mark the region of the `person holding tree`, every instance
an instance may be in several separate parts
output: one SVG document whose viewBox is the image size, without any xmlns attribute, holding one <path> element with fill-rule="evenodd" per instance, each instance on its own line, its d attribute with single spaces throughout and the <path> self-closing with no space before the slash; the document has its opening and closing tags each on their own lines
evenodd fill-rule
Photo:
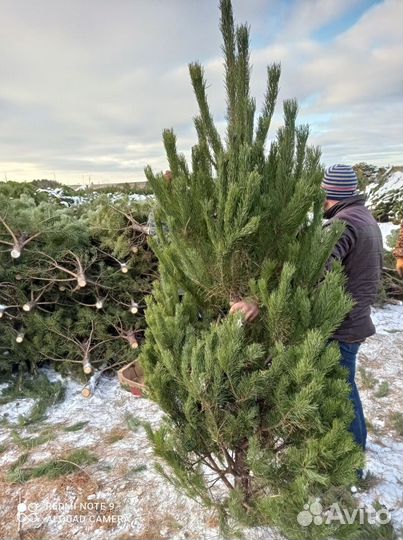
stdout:
<svg viewBox="0 0 403 540">
<path fill-rule="evenodd" d="M 191 164 L 178 150 L 174 130 L 166 129 L 162 134 L 172 180 L 148 167 L 144 170 L 155 196 L 155 236 L 149 242 L 158 259 L 160 277 L 146 303 L 147 332 L 138 361 L 143 366 L 148 397 L 158 403 L 165 414 L 160 426 L 146 429 L 160 463 L 159 472 L 204 506 L 218 510 L 223 536 L 230 536 L 234 524 L 276 526 L 288 538 L 358 537 L 359 523 L 326 526 L 301 529 L 297 518 L 306 502 L 321 495 L 332 501 L 336 490 L 352 486 L 365 462 L 363 450 L 348 430 L 355 417 L 350 385 L 340 363 L 340 344 L 347 342 L 346 362 L 354 363 L 359 342 L 375 331 L 369 319 L 369 308 L 380 269 L 381 241 L 361 198 L 355 195 L 356 181 L 347 169 L 327 172 L 329 227 L 323 227 L 323 176 L 319 148 L 308 144 L 309 126 L 297 122 L 298 105 L 294 98 L 283 101 L 284 124 L 267 140 L 277 100 L 281 67 L 275 62 L 267 67 L 267 85 L 260 113 L 250 92 L 249 26 L 234 23 L 231 0 L 220 0 L 227 110 L 225 138 L 218 130 L 209 107 L 203 67 L 195 61 L 188 67 L 199 110 L 194 122 L 198 139 L 191 149 Z M 364 447 L 363 416 L 355 434 Z M 241 325 L 243 316 L 254 323 Z"/>
<path fill-rule="evenodd" d="M 346 289 L 355 301 L 355 305 L 333 336 L 333 340 L 338 342 L 341 355 L 341 364 L 349 370 L 349 382 L 352 388 L 351 393 L 355 416 L 350 428 L 357 443 L 365 450 L 367 433 L 364 414 L 355 378 L 357 353 L 362 342 L 376 332 L 370 314 L 370 308 L 376 297 L 380 281 L 383 262 L 383 247 L 381 231 L 370 210 L 365 207 L 365 196 L 357 194 L 358 180 L 352 167 L 345 165 L 334 165 L 326 169 L 321 188 L 326 192 L 324 213 L 328 226 L 337 220 L 345 223 L 345 230 L 336 244 L 326 265 L 328 271 L 336 260 L 341 261 L 347 278 Z M 232 304 L 229 313 L 242 312 L 246 321 L 253 322 L 259 315 L 259 307 L 253 302 L 241 300 Z"/>
</svg>

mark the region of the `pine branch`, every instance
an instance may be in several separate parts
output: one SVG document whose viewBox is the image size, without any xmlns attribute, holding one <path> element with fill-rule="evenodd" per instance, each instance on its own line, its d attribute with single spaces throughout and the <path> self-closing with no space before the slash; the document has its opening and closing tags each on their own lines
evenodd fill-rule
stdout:
<svg viewBox="0 0 403 540">
<path fill-rule="evenodd" d="M 212 119 L 207 100 L 206 91 L 206 82 L 205 82 L 203 69 L 199 63 L 191 63 L 189 66 L 189 71 L 197 101 L 200 109 L 200 116 L 204 125 L 207 138 L 213 150 L 215 162 L 218 162 L 219 156 L 223 149 L 220 137 Z"/>
<path fill-rule="evenodd" d="M 267 67 L 267 89 L 266 91 L 263 109 L 261 115 L 258 120 L 255 141 L 255 146 L 262 147 L 265 143 L 270 126 L 276 103 L 279 89 L 279 82 L 281 71 L 281 67 L 279 63 L 273 63 L 272 65 Z"/>
<path fill-rule="evenodd" d="M 223 47 L 225 72 L 225 83 L 227 95 L 227 120 L 228 124 L 227 131 L 228 141 L 232 140 L 235 131 L 236 117 L 236 68 L 235 39 L 234 24 L 231 0 L 220 0 L 220 7 L 221 14 L 220 27 L 224 43 Z"/>
</svg>

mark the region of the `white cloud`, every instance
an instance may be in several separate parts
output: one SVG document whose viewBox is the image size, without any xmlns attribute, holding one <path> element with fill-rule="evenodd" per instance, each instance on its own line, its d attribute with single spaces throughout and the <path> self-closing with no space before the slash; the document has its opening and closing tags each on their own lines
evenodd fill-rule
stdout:
<svg viewBox="0 0 403 540">
<path fill-rule="evenodd" d="M 281 34 L 285 39 L 294 40 L 302 39 L 313 32 L 330 23 L 340 18 L 358 5 L 362 4 L 362 0 L 297 0 L 285 23 L 285 27 L 281 30 Z"/>
<path fill-rule="evenodd" d="M 85 175 L 99 180 L 143 178 L 142 168 L 148 162 L 158 169 L 166 168 L 161 133 L 164 127 L 175 127 L 179 149 L 188 153 L 194 138 L 192 119 L 197 111 L 187 69 L 188 61 L 199 60 L 205 65 L 211 109 L 221 126 L 225 110 L 217 1 L 191 2 L 184 0 L 119 0 L 113 3 L 108 0 L 53 0 L 0 0 L 2 19 L 0 70 L 2 77 L 0 89 L 0 175 L 18 179 L 56 176 L 60 180 L 75 181 Z M 300 120 L 312 124 L 312 142 L 322 145 L 325 160 L 380 161 L 399 160 L 403 138 L 401 123 L 403 105 L 401 93 L 402 37 L 400 0 L 386 0 L 369 8 L 353 26 L 332 40 L 322 44 L 313 38 L 313 32 L 347 14 L 352 6 L 351 0 L 297 0 L 295 4 L 278 0 L 235 0 L 234 7 L 236 19 L 250 22 L 254 48 L 252 52 L 253 72 L 252 88 L 259 109 L 265 88 L 266 64 L 281 60 L 283 64 L 280 99 L 296 96 L 301 104 Z M 280 122 L 280 106 L 274 123 Z M 364 0 L 354 0 L 354 6 L 362 4 Z"/>
<path fill-rule="evenodd" d="M 401 163 L 403 147 L 403 126 L 401 120 L 403 114 L 402 77 L 403 58 L 402 47 L 403 30 L 401 24 L 402 4 L 395 0 L 387 0 L 381 4 L 374 5 L 349 29 L 330 42 L 322 43 L 315 41 L 307 35 L 288 43 L 283 41 L 256 52 L 253 56 L 255 77 L 253 82 L 261 95 L 263 87 L 262 73 L 265 61 L 276 56 L 284 62 L 281 83 L 281 99 L 296 96 L 300 103 L 300 121 L 311 123 L 311 142 L 322 146 L 323 157 L 326 162 L 341 161 L 355 162 L 365 160 L 376 163 L 395 162 Z"/>
</svg>

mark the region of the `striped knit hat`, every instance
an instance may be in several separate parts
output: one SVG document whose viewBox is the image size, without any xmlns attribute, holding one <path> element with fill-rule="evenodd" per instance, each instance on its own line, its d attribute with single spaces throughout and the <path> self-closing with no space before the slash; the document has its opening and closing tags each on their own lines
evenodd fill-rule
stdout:
<svg viewBox="0 0 403 540">
<path fill-rule="evenodd" d="M 321 187 L 326 193 L 326 198 L 332 200 L 341 200 L 357 194 L 358 179 L 355 172 L 351 166 L 343 165 L 335 165 L 328 167 L 325 171 L 325 175 L 321 185 Z"/>
</svg>

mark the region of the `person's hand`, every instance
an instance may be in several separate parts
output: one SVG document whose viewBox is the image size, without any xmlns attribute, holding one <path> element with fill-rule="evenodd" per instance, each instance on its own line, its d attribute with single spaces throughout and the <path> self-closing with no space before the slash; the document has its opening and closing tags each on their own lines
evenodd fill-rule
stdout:
<svg viewBox="0 0 403 540">
<path fill-rule="evenodd" d="M 400 277 L 403 278 L 403 257 L 397 257 L 396 262 L 396 270 Z"/>
<path fill-rule="evenodd" d="M 241 301 L 243 300 L 232 303 L 229 313 L 232 314 L 237 312 L 241 312 L 244 316 L 247 322 L 253 322 L 258 316 L 260 311 L 258 306 L 254 303 L 250 301 Z"/>
<path fill-rule="evenodd" d="M 163 176 L 165 181 L 168 185 L 171 184 L 173 176 L 171 171 L 170 170 L 166 170 Z"/>
</svg>

